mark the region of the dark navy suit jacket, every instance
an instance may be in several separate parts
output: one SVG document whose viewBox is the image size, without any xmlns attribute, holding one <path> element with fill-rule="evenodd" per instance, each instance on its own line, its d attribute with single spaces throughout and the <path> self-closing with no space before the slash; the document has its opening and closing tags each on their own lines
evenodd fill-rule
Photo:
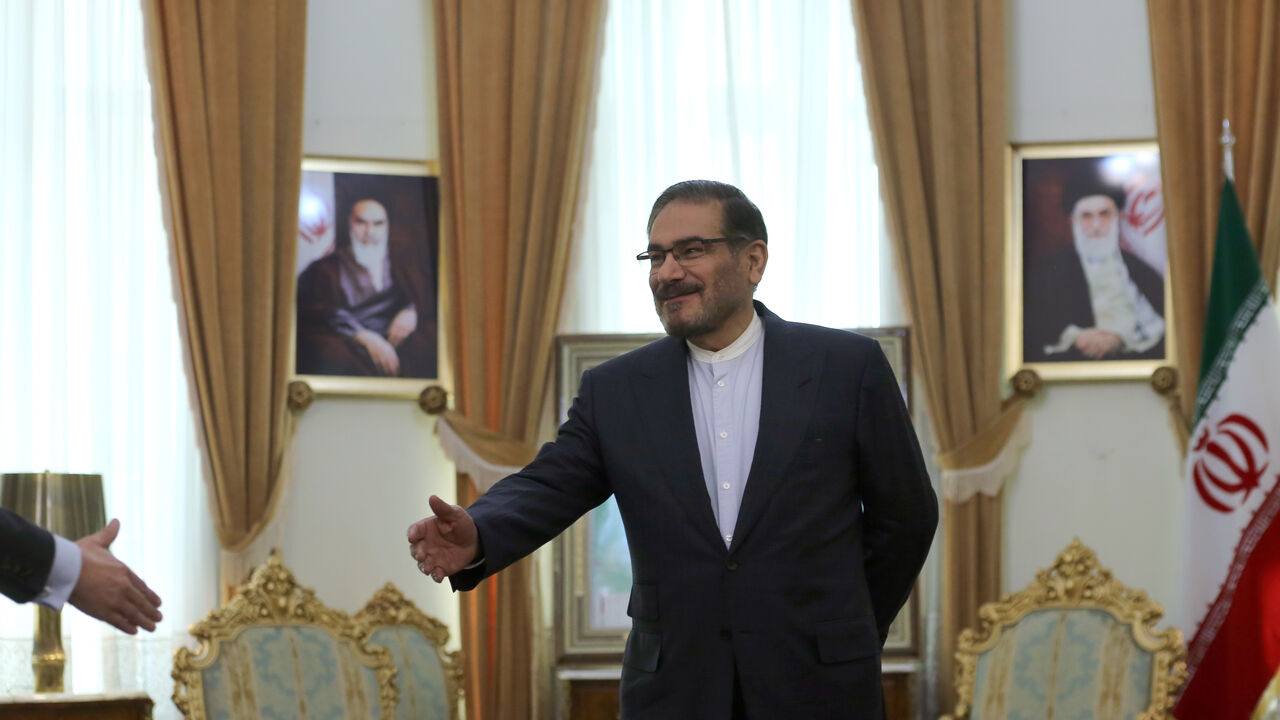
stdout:
<svg viewBox="0 0 1280 720">
<path fill-rule="evenodd" d="M 633 623 L 624 654 L 621 694 L 623 718 L 730 718 L 735 672 L 751 718 L 881 718 L 880 651 L 890 625 L 910 591 L 926 557 L 937 523 L 937 503 L 899 387 L 876 340 L 848 332 L 783 321 L 757 303 L 764 325 L 764 367 L 759 436 L 731 547 L 727 548 L 717 528 L 703 479 L 692 415 L 685 341 L 670 336 L 586 371 L 566 422 L 527 468 L 502 480 L 469 508 L 480 535 L 486 563 L 452 577 L 454 588 L 467 590 L 559 534 L 584 513 L 615 494 L 627 534 L 633 569 L 633 587 L 628 611 Z"/>
<path fill-rule="evenodd" d="M 26 602 L 35 598 L 43 589 L 53 563 L 55 547 L 55 542 L 52 534 L 11 511 L 0 509 L 0 593 L 17 602 Z"/>
</svg>

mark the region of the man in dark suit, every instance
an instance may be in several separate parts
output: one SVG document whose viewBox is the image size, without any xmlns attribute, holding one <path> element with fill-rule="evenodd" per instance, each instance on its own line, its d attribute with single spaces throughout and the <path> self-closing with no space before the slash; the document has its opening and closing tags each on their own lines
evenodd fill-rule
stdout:
<svg viewBox="0 0 1280 720">
<path fill-rule="evenodd" d="M 39 527 L 11 511 L 0 509 L 0 593 L 19 603 L 33 601 L 55 610 L 60 610 L 64 602 L 68 602 L 87 614 L 130 634 L 136 634 L 139 627 L 152 632 L 162 617 L 159 608 L 161 600 L 140 578 L 110 553 L 109 548 L 119 531 L 119 520 L 113 520 L 101 530 L 74 543 Z"/>
<path fill-rule="evenodd" d="M 528 467 L 498 483 L 466 510 L 431 497 L 433 516 L 412 525 L 407 536 L 421 571 L 464 591 L 539 547 L 613 493 L 622 515 L 632 560 L 633 586 L 628 611 L 633 623 L 624 653 L 621 698 L 623 718 L 881 718 L 880 648 L 926 557 L 937 523 L 937 504 L 897 382 L 876 341 L 853 333 L 784 321 L 751 299 L 768 259 L 767 234 L 759 210 L 737 188 L 706 180 L 673 185 L 658 198 L 649 220 L 649 249 L 637 257 L 648 267 L 655 308 L 670 336 L 585 372 L 567 421 Z"/>
</svg>

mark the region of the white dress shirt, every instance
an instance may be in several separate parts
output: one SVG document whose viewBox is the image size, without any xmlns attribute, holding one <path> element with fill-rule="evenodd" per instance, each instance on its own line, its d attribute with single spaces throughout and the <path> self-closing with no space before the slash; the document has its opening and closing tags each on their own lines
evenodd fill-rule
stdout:
<svg viewBox="0 0 1280 720">
<path fill-rule="evenodd" d="M 731 545 L 737 517 L 750 471 L 759 431 L 763 362 L 763 322 L 754 313 L 750 325 L 732 344 L 717 352 L 709 351 L 689 343 L 688 369 L 693 417 L 704 478 L 715 518 L 726 547 Z"/>
</svg>

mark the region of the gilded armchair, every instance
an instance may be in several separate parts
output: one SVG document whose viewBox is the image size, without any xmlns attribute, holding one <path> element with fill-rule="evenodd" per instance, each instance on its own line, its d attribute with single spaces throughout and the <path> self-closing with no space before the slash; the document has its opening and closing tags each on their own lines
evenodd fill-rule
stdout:
<svg viewBox="0 0 1280 720">
<path fill-rule="evenodd" d="M 1113 578 L 1110 570 L 1099 566 L 1095 553 L 1076 539 L 1060 553 L 1052 567 L 1038 572 L 1035 580 L 1023 590 L 981 607 L 979 629 L 965 629 L 959 636 L 955 679 L 958 699 L 954 717 L 993 720 L 1012 718 L 1073 718 L 1154 720 L 1168 718 L 1178 689 L 1186 677 L 1186 649 L 1179 629 L 1155 630 L 1155 624 L 1164 610 L 1141 591 L 1130 589 Z"/>
<path fill-rule="evenodd" d="M 173 701 L 188 720 L 237 720 L 270 717 L 334 717 L 347 719 L 394 718 L 398 695 L 391 652 L 368 644 L 368 630 L 343 612 L 323 606 L 311 589 L 300 586 L 274 552 L 225 607 L 210 612 L 206 619 L 191 626 L 191 634 L 200 642 L 196 652 L 181 647 L 175 654 Z"/>
<path fill-rule="evenodd" d="M 354 617 L 368 630 L 371 644 L 383 646 L 389 649 L 397 669 L 400 698 L 396 714 L 397 720 L 458 720 L 462 688 L 463 670 L 461 651 L 449 652 L 443 650 L 449 639 L 448 629 L 442 622 L 425 614 L 392 584 L 387 582 Z"/>
</svg>

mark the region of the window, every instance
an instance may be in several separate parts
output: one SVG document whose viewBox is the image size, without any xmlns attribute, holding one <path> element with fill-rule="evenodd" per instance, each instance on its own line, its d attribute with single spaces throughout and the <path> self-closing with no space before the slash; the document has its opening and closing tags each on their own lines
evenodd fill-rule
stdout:
<svg viewBox="0 0 1280 720">
<path fill-rule="evenodd" d="M 608 7 L 596 118 L 591 140 L 583 227 L 573 251 L 562 328 L 567 332 L 661 332 L 647 288 L 647 272 L 633 257 L 646 246 L 645 227 L 651 203 L 670 183 L 693 178 L 719 179 L 739 186 L 760 206 L 770 233 L 770 260 L 756 297 L 784 318 L 839 327 L 880 325 L 884 224 L 849 0 L 762 0 L 634 3 L 615 0 Z"/>
<path fill-rule="evenodd" d="M 156 702 L 156 717 L 173 717 L 170 672 L 173 648 L 189 642 L 185 628 L 217 603 L 217 543 L 208 514 L 178 328 L 167 243 L 162 222 L 140 4 L 134 0 L 17 0 L 0 4 L 0 305 L 0 472 L 60 471 L 102 474 L 108 516 L 121 518 L 122 531 L 112 549 L 162 596 L 165 618 L 154 635 L 127 636 L 66 606 L 63 613 L 67 691 L 146 690 Z M 0 694 L 31 692 L 32 607 L 0 603 Z"/>
</svg>

